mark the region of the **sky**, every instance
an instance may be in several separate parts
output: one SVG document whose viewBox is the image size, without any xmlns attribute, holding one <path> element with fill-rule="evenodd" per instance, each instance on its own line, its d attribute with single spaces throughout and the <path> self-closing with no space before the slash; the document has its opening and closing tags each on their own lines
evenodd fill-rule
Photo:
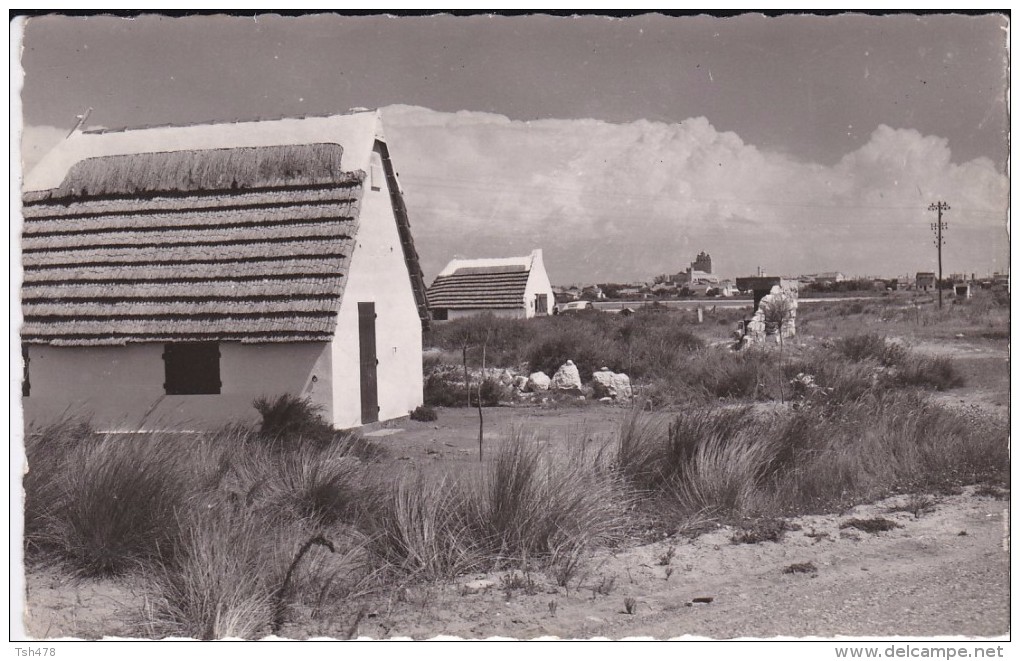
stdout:
<svg viewBox="0 0 1020 661">
<path fill-rule="evenodd" d="M 428 281 L 452 258 L 519 255 L 541 247 L 554 284 L 641 281 L 683 269 L 704 249 L 723 276 L 841 271 L 847 274 L 894 276 L 937 268 L 928 206 L 939 199 L 950 203 L 943 270 L 983 274 L 1007 268 L 1007 21 L 1002 15 L 766 16 L 749 14 L 731 17 L 646 15 L 622 19 L 593 16 L 355 17 L 351 16 L 43 17 L 29 18 L 22 36 L 23 161 L 28 169 L 92 107 L 85 128 L 224 121 L 342 112 L 353 107 L 381 108 L 389 148 L 401 177 L 418 252 Z"/>
</svg>

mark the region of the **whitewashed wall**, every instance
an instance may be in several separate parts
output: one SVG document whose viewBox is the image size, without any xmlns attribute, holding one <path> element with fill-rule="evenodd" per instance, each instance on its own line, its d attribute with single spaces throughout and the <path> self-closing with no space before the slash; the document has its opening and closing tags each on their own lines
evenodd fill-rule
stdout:
<svg viewBox="0 0 1020 661">
<path fill-rule="evenodd" d="M 377 176 L 374 181 L 367 181 L 362 202 L 357 243 L 354 250 L 332 345 L 334 377 L 333 401 L 334 425 L 337 429 L 361 425 L 360 357 L 359 348 L 358 302 L 375 302 L 378 393 L 380 421 L 406 416 L 423 401 L 422 337 L 420 320 L 385 179 Z"/>
<path fill-rule="evenodd" d="M 547 298 L 546 315 L 552 314 L 552 309 L 556 302 L 553 290 L 545 268 L 541 248 L 532 252 L 531 268 L 524 295 L 526 311 L 526 316 L 530 318 L 536 316 L 536 307 L 535 303 L 537 294 L 545 294 Z"/>
<path fill-rule="evenodd" d="M 141 344 L 118 347 L 58 347 L 35 345 L 29 346 L 31 395 L 22 399 L 27 424 L 40 424 L 60 416 L 66 411 L 79 411 L 91 414 L 97 427 L 104 430 L 175 429 L 214 429 L 229 422 L 259 420 L 252 403 L 255 398 L 290 393 L 310 398 L 329 415 L 332 404 L 331 354 L 327 343 L 245 345 L 238 343 L 220 343 L 220 374 L 222 386 L 220 395 L 164 395 L 165 368 L 162 356 L 164 344 Z"/>
</svg>

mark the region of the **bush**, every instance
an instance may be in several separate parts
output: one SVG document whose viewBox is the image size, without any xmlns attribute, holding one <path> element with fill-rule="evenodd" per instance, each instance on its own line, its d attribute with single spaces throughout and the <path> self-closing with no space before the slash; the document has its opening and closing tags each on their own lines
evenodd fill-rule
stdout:
<svg viewBox="0 0 1020 661">
<path fill-rule="evenodd" d="M 558 563 L 577 557 L 584 549 L 617 541 L 626 527 L 625 513 L 630 501 L 622 485 L 604 463 L 601 453 L 591 453 L 583 445 L 575 447 L 562 459 L 542 455 L 537 444 L 516 432 L 504 440 L 492 462 L 475 497 L 477 521 L 489 552 L 501 557 L 542 558 Z"/>
<path fill-rule="evenodd" d="M 49 535 L 49 525 L 61 512 L 66 496 L 69 455 L 73 449 L 92 441 L 94 430 L 88 417 L 79 414 L 61 418 L 53 422 L 40 427 L 27 429 L 25 436 L 25 450 L 28 470 L 23 479 L 24 495 L 24 537 L 28 560 L 34 559 Z"/>
<path fill-rule="evenodd" d="M 914 354 L 904 361 L 895 379 L 897 384 L 905 386 L 914 386 L 942 391 L 965 385 L 965 379 L 956 367 L 952 359 L 945 356 L 931 356 Z"/>
<path fill-rule="evenodd" d="M 40 492 L 32 484 L 27 498 L 35 510 L 46 512 L 41 519 L 33 522 L 32 543 L 53 553 L 79 575 L 96 576 L 119 574 L 147 566 L 171 564 L 177 557 L 180 544 L 180 515 L 188 508 L 188 499 L 195 487 L 180 456 L 181 449 L 162 435 L 117 435 L 81 443 L 68 452 L 66 461 L 52 477 L 51 485 Z"/>
<path fill-rule="evenodd" d="M 275 536 L 286 529 L 283 520 L 266 518 L 263 514 L 240 509 L 207 512 L 190 523 L 184 532 L 184 555 L 178 567 L 165 568 L 155 573 L 157 599 L 155 626 L 165 635 L 180 635 L 206 640 L 234 637 L 247 639 L 269 635 L 275 615 L 275 596 L 282 583 L 287 561 Z"/>
<path fill-rule="evenodd" d="M 262 437 L 271 443 L 279 443 L 288 440 L 294 442 L 302 439 L 319 443 L 328 443 L 333 439 L 334 431 L 331 425 L 322 417 L 322 407 L 306 399 L 287 393 L 272 399 L 263 397 L 257 399 L 252 403 L 262 418 L 259 431 Z"/>
<path fill-rule="evenodd" d="M 900 365 L 907 359 L 908 351 L 904 346 L 889 341 L 881 335 L 871 333 L 848 336 L 837 340 L 836 347 L 841 354 L 853 361 L 875 360 L 884 366 L 889 367 Z"/>
<path fill-rule="evenodd" d="M 955 411 L 932 404 L 913 393 L 876 390 L 863 395 L 859 400 L 811 406 L 764 415 L 745 410 L 689 411 L 675 417 L 670 424 L 640 416 L 627 422 L 621 430 L 618 465 L 623 476 L 644 495 L 669 501 L 673 510 L 691 515 L 707 511 L 716 515 L 761 516 L 773 514 L 818 512 L 845 507 L 886 495 L 896 490 L 919 489 L 931 491 L 953 485 L 1000 479 L 1009 466 L 1006 426 L 989 421 L 981 425 Z"/>
<path fill-rule="evenodd" d="M 458 483 L 443 478 L 431 479 L 419 474 L 410 476 L 404 475 L 387 494 L 381 510 L 372 522 L 371 535 L 371 547 L 379 557 L 400 570 L 433 580 L 453 577 L 481 562 L 476 535 L 472 535 L 470 511 L 467 495 Z"/>
<path fill-rule="evenodd" d="M 414 421 L 425 422 L 429 422 L 436 421 L 438 416 L 434 408 L 428 405 L 420 405 L 413 410 L 410 414 L 410 419 Z"/>
</svg>

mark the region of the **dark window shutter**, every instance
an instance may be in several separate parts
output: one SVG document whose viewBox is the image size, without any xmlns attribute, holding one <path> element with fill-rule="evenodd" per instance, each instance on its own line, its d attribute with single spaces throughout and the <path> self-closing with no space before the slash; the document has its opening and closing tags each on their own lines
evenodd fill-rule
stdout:
<svg viewBox="0 0 1020 661">
<path fill-rule="evenodd" d="M 222 386 L 220 378 L 220 350 L 217 342 L 197 342 L 192 343 L 166 344 L 163 356 L 165 367 L 165 380 L 164 387 L 167 395 L 220 394 Z"/>
</svg>

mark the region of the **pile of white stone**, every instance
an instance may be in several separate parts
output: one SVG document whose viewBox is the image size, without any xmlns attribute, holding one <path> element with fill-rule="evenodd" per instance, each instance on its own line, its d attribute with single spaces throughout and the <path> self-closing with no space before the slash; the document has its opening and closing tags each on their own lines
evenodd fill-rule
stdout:
<svg viewBox="0 0 1020 661">
<path fill-rule="evenodd" d="M 590 389 L 584 387 L 577 367 L 572 360 L 568 360 L 550 377 L 542 371 L 533 372 L 527 377 L 514 377 L 513 386 L 521 393 L 541 393 L 550 391 L 582 397 L 589 395 L 606 402 L 631 399 L 633 395 L 630 379 L 626 374 L 617 374 L 605 367 L 594 373 Z"/>
</svg>

